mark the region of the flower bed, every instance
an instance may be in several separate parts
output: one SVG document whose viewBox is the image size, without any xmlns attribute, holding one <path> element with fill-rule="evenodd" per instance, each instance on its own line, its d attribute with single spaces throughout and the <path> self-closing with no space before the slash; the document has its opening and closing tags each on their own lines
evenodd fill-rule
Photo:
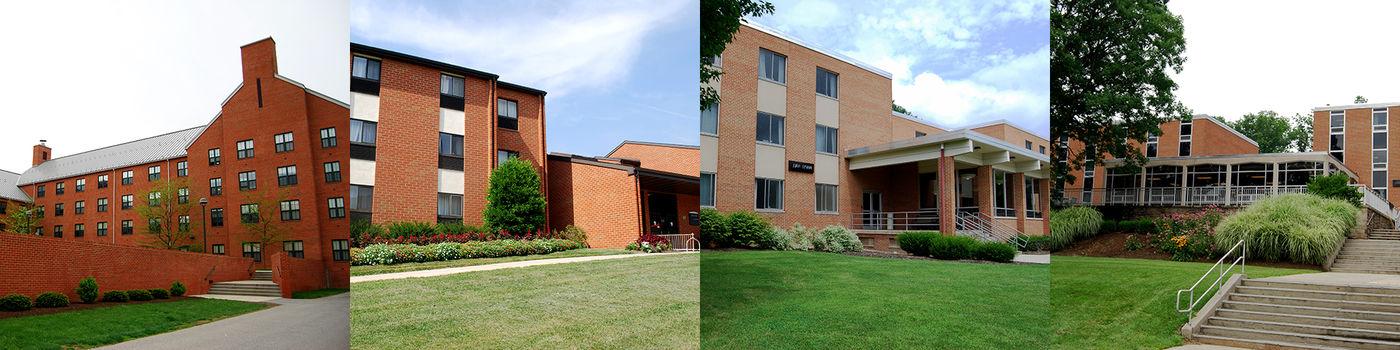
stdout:
<svg viewBox="0 0 1400 350">
<path fill-rule="evenodd" d="M 487 241 L 453 242 L 444 242 L 424 245 L 410 244 L 371 244 L 363 248 L 355 248 L 351 250 L 351 265 L 389 265 L 402 263 L 439 261 L 461 259 L 484 258 L 544 254 L 568 250 L 586 248 L 585 244 L 570 240 L 545 238 L 541 239 L 522 240 L 508 239 Z"/>
<path fill-rule="evenodd" d="M 639 251 L 647 253 L 658 253 L 668 251 L 672 249 L 669 241 L 662 237 L 648 233 L 642 235 L 635 241 L 627 245 L 624 249 L 631 251 Z"/>
</svg>

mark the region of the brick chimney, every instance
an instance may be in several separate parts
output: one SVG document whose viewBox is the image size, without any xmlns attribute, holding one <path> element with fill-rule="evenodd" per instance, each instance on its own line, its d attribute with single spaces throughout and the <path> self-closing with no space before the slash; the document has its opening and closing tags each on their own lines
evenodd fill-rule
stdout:
<svg viewBox="0 0 1400 350">
<path fill-rule="evenodd" d="M 242 68 L 245 86 L 254 86 L 253 82 L 258 78 L 263 77 L 270 77 L 277 74 L 277 67 L 275 41 L 270 37 L 247 44 L 240 48 L 241 52 Z"/>
<path fill-rule="evenodd" d="M 39 144 L 33 146 L 32 162 L 32 166 L 37 166 L 51 158 L 52 151 L 49 147 L 45 145 L 46 140 L 40 140 Z"/>
</svg>

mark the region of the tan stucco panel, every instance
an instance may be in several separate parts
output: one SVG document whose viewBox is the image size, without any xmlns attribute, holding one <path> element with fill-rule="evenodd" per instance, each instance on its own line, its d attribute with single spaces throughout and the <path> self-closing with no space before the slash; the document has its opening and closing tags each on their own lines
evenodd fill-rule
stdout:
<svg viewBox="0 0 1400 350">
<path fill-rule="evenodd" d="M 784 179 L 786 168 L 786 163 L 785 148 L 776 146 L 755 143 L 755 177 L 774 179 Z"/>
<path fill-rule="evenodd" d="M 378 122 L 380 109 L 379 96 L 352 92 L 351 95 L 351 117 L 355 119 Z"/>
<path fill-rule="evenodd" d="M 815 183 L 826 184 L 839 185 L 839 158 L 833 155 L 823 154 L 817 154 L 815 157 L 814 167 Z"/>
<path fill-rule="evenodd" d="M 703 172 L 713 173 L 717 172 L 718 166 L 718 137 L 707 135 L 701 135 L 700 140 L 701 156 L 700 171 Z"/>
<path fill-rule="evenodd" d="M 787 106 L 786 96 L 787 90 L 786 86 L 775 83 L 765 80 L 758 80 L 757 111 L 783 116 L 787 115 L 786 104 Z"/>
<path fill-rule="evenodd" d="M 816 101 L 815 115 L 816 123 L 831 127 L 839 128 L 839 101 L 822 95 L 817 95 L 815 99 Z"/>
</svg>

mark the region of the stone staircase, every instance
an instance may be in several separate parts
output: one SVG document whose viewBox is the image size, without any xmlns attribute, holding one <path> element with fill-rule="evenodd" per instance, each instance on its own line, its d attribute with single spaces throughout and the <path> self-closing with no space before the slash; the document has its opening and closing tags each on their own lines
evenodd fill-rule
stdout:
<svg viewBox="0 0 1400 350">
<path fill-rule="evenodd" d="M 1400 233 L 1392 230 L 1377 230 L 1369 233 L 1370 239 L 1347 239 L 1342 249 L 1331 266 L 1330 271 L 1335 272 L 1380 274 L 1400 274 Z"/>
<path fill-rule="evenodd" d="M 1213 314 L 1198 317 L 1207 317 L 1191 337 L 1195 342 L 1255 349 L 1400 349 L 1400 289 L 1243 279 L 1238 286 L 1230 290 Z"/>
<path fill-rule="evenodd" d="M 256 296 L 277 297 L 281 297 L 281 292 L 279 287 L 272 279 L 271 270 L 256 270 L 253 274 L 252 279 L 241 281 L 217 282 L 212 285 L 209 294 L 226 295 Z"/>
<path fill-rule="evenodd" d="M 1375 229 L 1368 232 L 1368 238 L 1378 240 L 1391 240 L 1400 241 L 1400 230 L 1394 229 Z"/>
</svg>

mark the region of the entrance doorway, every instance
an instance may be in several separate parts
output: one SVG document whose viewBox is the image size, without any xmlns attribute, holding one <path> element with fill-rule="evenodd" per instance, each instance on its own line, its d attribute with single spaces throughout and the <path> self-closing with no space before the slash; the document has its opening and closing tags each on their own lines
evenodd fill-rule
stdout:
<svg viewBox="0 0 1400 350">
<path fill-rule="evenodd" d="M 647 197 L 648 207 L 648 231 L 653 234 L 676 234 L 679 232 L 677 206 L 677 200 L 675 195 L 667 193 L 649 193 Z"/>
<path fill-rule="evenodd" d="M 880 223 L 880 214 L 883 210 L 883 198 L 881 192 L 871 192 L 867 191 L 862 193 L 862 224 L 865 229 L 879 229 Z"/>
</svg>

